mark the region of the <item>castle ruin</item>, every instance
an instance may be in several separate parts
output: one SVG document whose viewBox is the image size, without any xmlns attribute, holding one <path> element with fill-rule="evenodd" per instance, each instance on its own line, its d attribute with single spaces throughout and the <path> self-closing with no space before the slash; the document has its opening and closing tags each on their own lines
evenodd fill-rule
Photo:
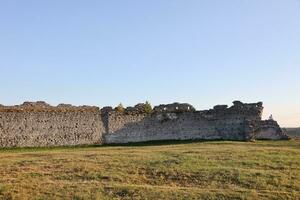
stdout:
<svg viewBox="0 0 300 200">
<path fill-rule="evenodd" d="M 269 139 L 273 140 L 288 139 L 288 137 L 282 130 L 276 121 L 272 119 L 262 121 L 263 103 L 246 104 L 239 101 L 234 101 L 232 106 L 222 105 L 218 105 L 209 110 L 197 111 L 192 105 L 176 103 L 172 104 L 155 106 L 152 113 L 144 111 L 145 104 L 139 104 L 134 107 L 128 107 L 123 112 L 119 112 L 111 107 L 105 107 L 101 109 L 97 107 L 85 106 L 76 107 L 68 104 L 61 104 L 55 107 L 41 101 L 39 102 L 26 102 L 21 105 L 13 106 L 4 106 L 0 104 L 0 148 L 17 147 L 39 147 L 100 144 L 127 143 L 152 141 L 167 140 L 229 140 L 248 141 L 256 139 Z"/>
</svg>

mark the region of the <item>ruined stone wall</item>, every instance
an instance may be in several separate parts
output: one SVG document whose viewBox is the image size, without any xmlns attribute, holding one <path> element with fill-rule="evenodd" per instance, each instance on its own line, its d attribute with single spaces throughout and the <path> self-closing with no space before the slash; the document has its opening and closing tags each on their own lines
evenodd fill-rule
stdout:
<svg viewBox="0 0 300 200">
<path fill-rule="evenodd" d="M 255 131 L 255 139 L 268 140 L 278 140 L 287 139 L 289 138 L 287 134 L 282 130 L 276 121 L 272 120 L 263 120 L 265 121 L 260 121 L 256 130 Z"/>
<path fill-rule="evenodd" d="M 238 140 L 245 141 L 255 139 L 288 139 L 275 121 L 261 121 L 263 107 L 261 102 L 252 104 L 245 104 L 236 100 L 231 107 L 224 105 L 219 105 L 210 110 L 196 111 L 190 104 L 180 104 L 176 103 L 167 105 L 161 105 L 154 108 L 154 113 L 148 114 L 137 112 L 131 112 L 120 113 L 113 111 L 108 113 L 106 117 L 108 124 L 107 132 L 103 135 L 104 143 L 121 143 L 140 142 L 160 140 L 192 140 L 196 139 L 205 140 Z"/>
<path fill-rule="evenodd" d="M 181 104 L 161 105 L 154 108 L 154 113 L 150 115 L 138 113 L 125 113 L 111 112 L 107 114 L 108 130 L 106 134 L 104 134 L 104 143 L 121 143 L 138 142 L 160 140 L 189 140 L 193 139 L 214 140 L 249 140 L 254 137 L 254 133 L 251 128 L 251 124 L 249 121 L 261 120 L 262 108 L 262 104 L 243 104 L 236 102 L 232 107 L 228 108 L 225 106 L 218 106 L 213 109 L 205 111 L 196 111 L 193 107 L 188 104 Z"/>
<path fill-rule="evenodd" d="M 26 104 L 26 103 L 20 106 L 8 107 L 0 107 L 0 147 L 33 147 L 56 146 L 72 145 L 95 144 L 102 144 L 102 134 L 105 130 L 101 118 L 99 109 L 94 107 L 74 107 L 65 105 L 61 105 L 57 107 L 51 107 L 45 104 L 38 105 L 34 104 Z"/>
<path fill-rule="evenodd" d="M 194 140 L 198 139 L 209 140 L 215 140 L 219 139 L 230 140 L 246 140 L 250 139 L 252 135 L 244 131 L 245 129 L 245 125 L 243 121 L 233 119 L 215 120 L 208 120 L 202 117 L 201 113 L 191 112 L 185 113 L 171 113 L 147 115 L 138 114 L 138 115 L 118 114 L 114 113 L 109 116 L 109 132 L 104 135 L 104 143 L 120 143 L 139 142 L 161 140 Z"/>
<path fill-rule="evenodd" d="M 263 109 L 262 103 L 250 104 L 244 104 L 236 100 L 232 106 L 219 105 L 209 110 L 197 111 L 189 104 L 182 104 L 176 103 L 154 107 L 153 112 L 146 112 L 147 108 L 146 104 L 139 104 L 134 107 L 129 107 L 120 112 L 110 107 L 104 107 L 100 112 L 99 108 L 86 106 L 76 107 L 66 104 L 61 104 L 56 107 L 51 106 L 43 102 L 38 102 L 34 103 L 26 102 L 19 106 L 4 106 L 0 105 L 0 147 L 29 147 L 52 146 L 77 145 L 90 144 L 101 144 L 141 142 L 161 140 L 237 140 L 245 141 L 255 139 L 288 139 L 275 120 L 262 121 L 261 118 Z"/>
</svg>

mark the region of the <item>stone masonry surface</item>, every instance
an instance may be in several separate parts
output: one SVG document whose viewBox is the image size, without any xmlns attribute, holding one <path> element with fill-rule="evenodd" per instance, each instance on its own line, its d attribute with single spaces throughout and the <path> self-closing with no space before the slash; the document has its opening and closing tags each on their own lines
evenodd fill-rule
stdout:
<svg viewBox="0 0 300 200">
<path fill-rule="evenodd" d="M 0 105 L 0 148 L 15 147 L 35 147 L 58 146 L 103 144 L 141 142 L 163 140 L 233 140 L 246 141 L 256 139 L 271 139 L 275 140 L 284 139 L 288 139 L 288 137 L 282 130 L 276 121 L 272 120 L 262 120 L 263 106 L 261 102 L 252 104 L 245 104 L 239 101 L 234 101 L 233 106 L 219 105 L 210 110 L 198 111 L 190 104 L 184 104 L 176 103 L 156 106 L 151 113 L 144 111 L 145 104 L 138 104 L 135 106 L 124 109 L 124 112 L 119 112 L 111 107 L 105 107 L 100 110 L 98 107 L 84 106 L 75 107 L 69 104 L 61 104 L 55 107 L 41 101 L 36 102 L 26 102 L 21 105 L 13 106 L 6 106 Z"/>
</svg>

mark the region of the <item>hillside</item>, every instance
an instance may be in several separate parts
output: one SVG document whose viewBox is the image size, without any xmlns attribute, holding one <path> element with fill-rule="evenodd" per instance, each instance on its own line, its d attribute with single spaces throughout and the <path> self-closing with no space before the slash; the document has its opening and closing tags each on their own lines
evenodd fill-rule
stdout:
<svg viewBox="0 0 300 200">
<path fill-rule="evenodd" d="M 285 128 L 285 129 L 287 132 L 289 136 L 293 137 L 300 138 L 300 128 Z"/>
<path fill-rule="evenodd" d="M 184 142 L 162 143 L 126 146 L 118 146 L 39 149 L 22 149 L 0 150 L 0 199 L 131 199 L 286 199 L 300 199 L 300 141 L 295 139 L 290 141 L 226 142 Z"/>
</svg>

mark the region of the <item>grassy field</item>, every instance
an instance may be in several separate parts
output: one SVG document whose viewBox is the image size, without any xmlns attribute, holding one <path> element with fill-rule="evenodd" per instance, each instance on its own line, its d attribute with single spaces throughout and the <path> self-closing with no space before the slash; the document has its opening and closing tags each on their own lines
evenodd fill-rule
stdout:
<svg viewBox="0 0 300 200">
<path fill-rule="evenodd" d="M 158 143 L 150 145 L 65 148 L 41 149 L 22 149 L 0 150 L 0 199 L 132 199 L 263 199 L 300 199 L 300 141 L 295 139 L 290 141 L 226 142 L 188 142 Z"/>
</svg>

